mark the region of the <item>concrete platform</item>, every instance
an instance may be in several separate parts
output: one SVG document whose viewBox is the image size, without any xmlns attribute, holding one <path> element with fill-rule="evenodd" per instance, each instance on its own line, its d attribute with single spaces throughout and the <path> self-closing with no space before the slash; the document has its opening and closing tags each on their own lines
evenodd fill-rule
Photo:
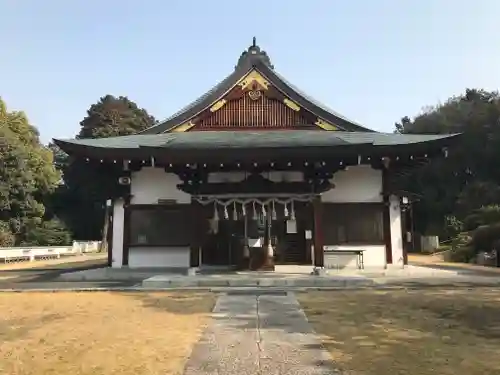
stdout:
<svg viewBox="0 0 500 375">
<path fill-rule="evenodd" d="M 141 268 L 133 269 L 126 267 L 117 269 L 106 267 L 74 271 L 63 273 L 58 277 L 58 281 L 132 281 L 141 282 L 146 279 L 159 275 L 170 278 L 187 277 L 194 277 L 205 280 L 204 278 L 215 279 L 227 278 L 232 280 L 234 278 L 240 280 L 260 278 L 266 279 L 301 278 L 310 278 L 313 270 L 313 266 L 291 266 L 276 266 L 275 272 L 238 271 L 226 270 L 209 270 L 205 269 L 199 270 L 195 273 L 195 269 L 181 268 Z M 363 278 L 386 277 L 410 277 L 417 276 L 428 277 L 426 276 L 436 277 L 455 276 L 459 274 L 467 274 L 469 271 L 446 270 L 408 265 L 403 268 L 399 267 L 379 268 L 368 268 L 363 270 L 351 269 L 334 270 L 328 269 L 324 269 L 324 276 L 316 276 L 319 277 L 359 277 Z"/>
<path fill-rule="evenodd" d="M 102 267 L 102 268 L 82 270 L 64 273 L 58 276 L 58 281 L 77 282 L 87 281 L 91 282 L 108 281 L 133 281 L 140 282 L 143 280 L 158 274 L 178 275 L 187 275 L 189 269 L 185 268 L 145 268 L 131 269 L 127 267 L 116 269 L 118 268 Z"/>
<path fill-rule="evenodd" d="M 375 285 L 374 281 L 368 278 L 361 276 L 311 276 L 313 275 L 298 276 L 290 275 L 281 277 L 260 275 L 251 276 L 237 275 L 198 276 L 188 277 L 165 275 L 157 275 L 143 280 L 141 286 L 146 289 L 160 289 L 179 288 L 184 287 L 188 288 L 199 287 L 209 288 L 240 287 L 293 287 L 297 288 L 320 287 L 333 287 L 338 288 L 361 287 L 366 287 Z"/>
</svg>

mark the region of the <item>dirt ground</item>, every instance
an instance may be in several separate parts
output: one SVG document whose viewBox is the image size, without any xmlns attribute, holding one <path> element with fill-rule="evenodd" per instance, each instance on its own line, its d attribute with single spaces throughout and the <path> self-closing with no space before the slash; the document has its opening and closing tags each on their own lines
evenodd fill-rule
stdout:
<svg viewBox="0 0 500 375">
<path fill-rule="evenodd" d="M 444 262 L 439 256 L 435 256 L 423 254 L 409 254 L 408 259 L 410 264 L 429 266 L 435 266 L 443 268 L 448 268 L 452 269 L 470 271 L 475 272 L 496 274 L 500 274 L 500 268 L 495 267 L 491 266 L 486 266 L 475 264 L 452 262 Z"/>
<path fill-rule="evenodd" d="M 500 375 L 500 289 L 442 290 L 429 289 L 410 291 L 399 290 L 389 291 L 354 291 L 306 292 L 297 296 L 311 323 L 341 370 L 350 375 L 427 375 L 431 374 L 448 375 L 462 374 L 475 375 Z"/>
<path fill-rule="evenodd" d="M 0 374 L 19 375 L 50 375 L 60 374 L 83 375 L 110 375 L 114 374 L 129 375 L 163 375 L 182 374 L 182 370 L 194 344 L 199 338 L 208 321 L 208 314 L 212 309 L 215 302 L 215 295 L 196 293 L 122 293 L 100 292 L 60 292 L 56 293 L 0 293 Z"/>
</svg>

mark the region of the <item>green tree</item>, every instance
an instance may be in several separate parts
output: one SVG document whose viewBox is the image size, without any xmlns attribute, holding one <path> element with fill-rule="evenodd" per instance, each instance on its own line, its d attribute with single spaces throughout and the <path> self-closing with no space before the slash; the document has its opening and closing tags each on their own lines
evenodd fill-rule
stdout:
<svg viewBox="0 0 500 375">
<path fill-rule="evenodd" d="M 455 215 L 461 220 L 472 211 L 486 204 L 500 204 L 500 196 L 498 186 L 500 182 L 500 114 L 500 98 L 497 92 L 474 89 L 467 89 L 463 95 L 452 97 L 445 103 L 426 109 L 412 120 L 406 116 L 396 126 L 396 132 L 412 134 L 424 133 L 437 134 L 464 133 L 457 145 L 450 150 L 448 158 L 434 161 L 411 174 L 405 182 L 406 189 L 420 195 L 421 199 L 415 206 L 416 227 L 422 232 L 429 232 L 440 235 L 445 223 L 444 218 L 448 215 Z"/>
<path fill-rule="evenodd" d="M 110 189 L 117 183 L 114 174 L 109 171 L 106 166 L 92 165 L 82 160 L 70 160 L 62 155 L 56 146 L 52 146 L 56 161 L 63 175 L 64 185 L 57 189 L 53 204 L 54 213 L 64 221 L 71 229 L 75 238 L 79 240 L 95 240 L 100 239 L 103 226 L 105 201 L 110 197 Z M 155 124 L 156 120 L 144 110 L 124 96 L 116 97 L 107 94 L 90 107 L 85 118 L 80 122 L 81 128 L 76 138 L 99 138 L 134 134 Z"/>
<path fill-rule="evenodd" d="M 47 246 L 58 246 L 71 244 L 71 236 L 64 223 L 55 217 L 50 220 L 43 221 L 40 225 L 35 226 L 28 231 L 24 241 L 24 245 L 32 245 L 43 244 Z"/>
<path fill-rule="evenodd" d="M 24 243 L 30 234 L 32 228 L 42 225 L 47 218 L 45 214 L 44 200 L 46 196 L 52 193 L 60 180 L 60 175 L 53 165 L 51 151 L 40 143 L 39 136 L 37 129 L 31 126 L 24 112 L 16 111 L 8 111 L 5 102 L 0 99 L 0 244 L 5 246 Z"/>
<path fill-rule="evenodd" d="M 148 114 L 146 110 L 138 107 L 136 103 L 123 96 L 115 97 L 111 95 L 107 95 L 99 99 L 97 103 L 92 105 L 87 112 L 87 116 L 80 122 L 81 130 L 76 138 L 102 138 L 114 136 L 131 135 L 143 130 L 155 124 L 156 120 Z"/>
</svg>

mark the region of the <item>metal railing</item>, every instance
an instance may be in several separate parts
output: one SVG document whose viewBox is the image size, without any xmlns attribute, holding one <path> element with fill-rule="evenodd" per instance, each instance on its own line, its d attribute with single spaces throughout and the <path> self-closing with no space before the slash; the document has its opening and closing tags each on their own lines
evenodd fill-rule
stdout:
<svg viewBox="0 0 500 375">
<path fill-rule="evenodd" d="M 0 247 L 0 262 L 9 263 L 7 262 L 26 261 L 32 261 L 44 259 L 57 259 L 63 256 L 75 255 L 99 251 L 101 241 L 84 242 L 74 241 L 72 245 L 68 246 L 55 246 L 19 247 Z"/>
</svg>

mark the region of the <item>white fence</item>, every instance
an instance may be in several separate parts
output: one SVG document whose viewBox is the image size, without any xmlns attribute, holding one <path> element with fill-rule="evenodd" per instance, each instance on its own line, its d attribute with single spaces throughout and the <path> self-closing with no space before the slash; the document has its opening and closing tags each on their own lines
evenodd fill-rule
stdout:
<svg viewBox="0 0 500 375">
<path fill-rule="evenodd" d="M 84 242 L 74 241 L 71 246 L 24 247 L 0 247 L 0 262 L 25 261 L 25 260 L 34 261 L 40 259 L 56 259 L 66 255 L 76 255 L 85 253 L 96 252 L 98 251 L 101 243 L 100 241 Z"/>
</svg>

